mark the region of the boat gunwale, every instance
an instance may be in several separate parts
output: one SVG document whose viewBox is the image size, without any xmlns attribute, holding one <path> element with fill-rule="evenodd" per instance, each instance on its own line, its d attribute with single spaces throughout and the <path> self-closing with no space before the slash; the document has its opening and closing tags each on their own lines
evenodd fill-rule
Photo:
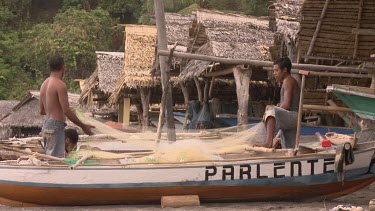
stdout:
<svg viewBox="0 0 375 211">
<path fill-rule="evenodd" d="M 238 162 L 260 160 L 266 160 L 269 162 L 260 162 L 265 164 L 271 162 L 270 160 L 280 159 L 289 160 L 293 159 L 294 160 L 303 160 L 303 158 L 312 157 L 322 157 L 320 158 L 336 156 L 336 153 L 308 153 L 306 154 L 301 154 L 293 156 L 279 156 L 257 157 L 252 157 L 235 159 L 215 160 L 188 161 L 184 162 L 175 162 L 153 163 L 141 163 L 119 164 L 107 164 L 101 165 L 99 164 L 81 165 L 80 170 L 85 169 L 92 167 L 114 167 L 125 168 L 129 167 L 140 168 L 136 166 L 141 166 L 146 169 L 157 168 L 174 168 L 176 167 L 185 168 L 201 166 L 209 164 L 223 163 Z M 20 164 L 8 164 L 0 163 L 0 167 L 25 167 L 33 169 L 36 167 L 42 168 L 51 167 L 60 169 L 60 167 L 69 167 L 69 165 L 65 165 L 43 164 L 40 166 Z M 359 146 L 366 145 L 370 144 L 374 146 L 367 148 L 354 150 L 354 154 L 363 153 L 370 151 L 375 150 L 375 146 L 375 142 L 364 142 L 356 145 Z M 185 165 L 189 163 L 191 165 Z"/>
</svg>

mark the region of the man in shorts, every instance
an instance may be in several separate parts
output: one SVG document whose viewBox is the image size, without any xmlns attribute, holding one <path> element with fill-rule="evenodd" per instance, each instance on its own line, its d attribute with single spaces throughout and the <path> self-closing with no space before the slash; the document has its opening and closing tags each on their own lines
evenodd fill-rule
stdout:
<svg viewBox="0 0 375 211">
<path fill-rule="evenodd" d="M 65 117 L 81 128 L 86 134 L 91 135 L 93 134 L 91 129 L 95 127 L 88 124 L 85 124 L 78 119 L 74 112 L 70 109 L 68 100 L 67 87 L 62 79 L 65 71 L 64 59 L 59 56 L 54 56 L 49 59 L 49 63 L 50 77 L 45 80 L 40 88 L 39 109 L 41 115 L 46 115 L 46 120 L 43 125 L 42 132 L 46 154 L 58 157 L 65 157 L 65 137 L 64 130 L 66 125 L 65 121 Z"/>
<path fill-rule="evenodd" d="M 292 64 L 288 57 L 283 57 L 274 62 L 274 71 L 273 73 L 276 81 L 282 83 L 280 94 L 280 103 L 276 106 L 271 105 L 267 106 L 263 119 L 266 126 L 267 134 L 266 143 L 260 146 L 268 148 L 274 147 L 273 142 L 275 131 L 280 131 L 281 144 L 282 148 L 294 148 L 295 144 L 296 132 L 297 127 L 298 115 L 300 93 L 300 89 L 298 84 L 296 80 L 291 76 L 291 72 Z"/>
</svg>

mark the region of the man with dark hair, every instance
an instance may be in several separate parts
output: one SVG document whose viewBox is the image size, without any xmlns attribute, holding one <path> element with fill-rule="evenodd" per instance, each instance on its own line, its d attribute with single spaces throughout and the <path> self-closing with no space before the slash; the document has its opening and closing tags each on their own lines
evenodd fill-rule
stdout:
<svg viewBox="0 0 375 211">
<path fill-rule="evenodd" d="M 46 115 L 46 120 L 43 126 L 42 131 L 45 149 L 46 154 L 58 157 L 65 157 L 65 138 L 64 129 L 66 125 L 65 122 L 65 116 L 75 124 L 82 128 L 85 133 L 89 135 L 93 134 L 91 130 L 94 126 L 82 123 L 77 117 L 74 112 L 70 109 L 69 104 L 66 84 L 62 80 L 65 71 L 64 60 L 61 56 L 54 56 L 49 59 L 49 63 L 50 77 L 44 81 L 40 89 L 39 107 L 41 115 Z"/>
<path fill-rule="evenodd" d="M 78 142 L 79 136 L 76 130 L 74 129 L 66 129 L 65 132 L 65 149 L 66 155 L 70 153 L 76 146 Z"/>
<path fill-rule="evenodd" d="M 269 148 L 273 147 L 273 141 L 275 132 L 280 130 L 281 134 L 281 144 L 283 148 L 294 148 L 295 143 L 296 133 L 298 114 L 300 93 L 300 89 L 298 84 L 296 80 L 291 76 L 291 72 L 292 64 L 288 57 L 283 57 L 274 62 L 274 70 L 273 74 L 277 82 L 282 83 L 280 94 L 280 103 L 276 106 L 271 105 L 267 106 L 263 119 L 266 126 L 267 134 L 266 143 L 261 146 Z"/>
</svg>

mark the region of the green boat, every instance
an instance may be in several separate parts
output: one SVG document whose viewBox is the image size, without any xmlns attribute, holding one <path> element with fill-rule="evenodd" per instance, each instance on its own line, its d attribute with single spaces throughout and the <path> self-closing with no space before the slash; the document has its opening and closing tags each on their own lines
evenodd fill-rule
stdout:
<svg viewBox="0 0 375 211">
<path fill-rule="evenodd" d="M 332 92 L 344 102 L 348 106 L 360 117 L 366 119 L 375 120 L 375 90 L 367 87 L 363 87 L 344 85 L 338 85 L 334 84 L 327 87 L 327 92 Z"/>
</svg>

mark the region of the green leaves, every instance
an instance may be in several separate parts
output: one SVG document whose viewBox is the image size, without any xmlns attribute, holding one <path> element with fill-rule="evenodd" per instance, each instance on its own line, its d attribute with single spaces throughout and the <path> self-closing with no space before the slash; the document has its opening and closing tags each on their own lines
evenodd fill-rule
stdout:
<svg viewBox="0 0 375 211">
<path fill-rule="evenodd" d="M 113 31 L 112 28 L 114 23 L 108 12 L 99 8 L 88 12 L 74 8 L 70 8 L 64 12 L 56 15 L 52 24 L 36 24 L 31 30 L 26 33 L 26 38 L 25 43 L 28 48 L 28 53 L 24 56 L 33 69 L 37 70 L 39 76 L 42 77 L 48 74 L 47 60 L 50 55 L 57 54 L 64 56 L 68 79 L 81 78 L 88 77 L 95 67 L 95 51 L 99 50 L 104 51 L 109 50 Z"/>
</svg>

